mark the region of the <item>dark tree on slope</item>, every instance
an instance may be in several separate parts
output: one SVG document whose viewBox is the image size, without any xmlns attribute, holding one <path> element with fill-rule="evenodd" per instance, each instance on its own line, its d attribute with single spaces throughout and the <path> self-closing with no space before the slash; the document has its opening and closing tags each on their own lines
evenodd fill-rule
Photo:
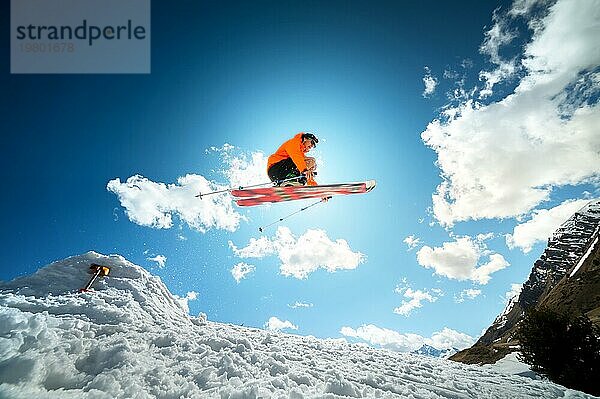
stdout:
<svg viewBox="0 0 600 399">
<path fill-rule="evenodd" d="M 552 381 L 567 387 L 595 395 L 600 395 L 600 383 L 598 379 L 600 372 L 600 329 L 594 326 L 585 315 L 577 316 L 557 313 L 544 308 L 540 309 L 534 309 L 529 310 L 519 325 L 516 336 L 521 346 L 521 352 L 520 359 L 531 366 L 532 370 L 547 377 Z"/>
</svg>

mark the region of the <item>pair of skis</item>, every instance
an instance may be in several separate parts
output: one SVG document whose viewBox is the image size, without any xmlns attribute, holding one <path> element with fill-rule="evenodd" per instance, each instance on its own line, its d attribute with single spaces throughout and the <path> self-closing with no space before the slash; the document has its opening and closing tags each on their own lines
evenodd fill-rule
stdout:
<svg viewBox="0 0 600 399">
<path fill-rule="evenodd" d="M 333 184 L 328 185 L 306 186 L 283 186 L 256 188 L 237 189 L 231 190 L 231 194 L 238 206 L 246 207 L 260 205 L 266 203 L 273 203 L 315 198 L 329 198 L 336 195 L 360 194 L 369 192 L 374 188 L 376 184 L 375 180 L 369 180 L 364 182 Z"/>
<path fill-rule="evenodd" d="M 311 186 L 288 186 L 260 187 L 266 184 L 260 184 L 244 188 L 231 189 L 216 191 L 211 193 L 195 195 L 200 198 L 207 195 L 228 192 L 232 195 L 237 205 L 243 207 L 254 206 L 263 204 L 314 198 L 320 198 L 320 201 L 316 202 L 277 220 L 264 227 L 258 227 L 260 232 L 267 228 L 313 206 L 328 200 L 335 195 L 339 195 L 360 194 L 369 192 L 375 188 L 376 184 L 375 179 L 361 182 Z M 284 181 L 276 182 L 280 184 L 290 180 L 295 180 L 298 178 L 293 178 Z"/>
</svg>

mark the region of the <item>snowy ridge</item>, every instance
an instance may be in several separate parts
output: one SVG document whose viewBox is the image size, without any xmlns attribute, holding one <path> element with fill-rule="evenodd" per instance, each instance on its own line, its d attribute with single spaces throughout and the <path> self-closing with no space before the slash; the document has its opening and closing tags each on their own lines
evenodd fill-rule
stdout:
<svg viewBox="0 0 600 399">
<path fill-rule="evenodd" d="M 106 256 L 92 252 L 53 263 L 30 276 L 0 284 L 0 398 L 312 398 L 366 397 L 401 398 L 586 398 L 590 396 L 551 383 L 499 373 L 492 370 L 429 357 L 391 352 L 336 340 L 323 340 L 211 322 L 189 316 L 160 280 L 143 269 L 118 256 Z M 105 264 L 111 267 L 110 275 L 96 284 L 94 293 L 78 293 L 77 289 L 89 279 L 88 269 L 91 262 Z"/>
<path fill-rule="evenodd" d="M 592 238 L 593 236 L 593 241 L 589 246 L 586 252 L 580 259 L 577 264 L 573 269 L 570 274 L 569 277 L 573 277 L 581 267 L 586 260 L 590 255 L 596 246 L 599 240 L 600 236 L 600 225 L 599 225 L 594 232 Z"/>
<path fill-rule="evenodd" d="M 515 295 L 508 301 L 504 309 L 496 318 L 493 323 L 496 329 L 500 329 L 504 327 L 508 320 L 508 315 L 513 309 L 518 302 L 519 295 Z"/>
<path fill-rule="evenodd" d="M 459 350 L 455 348 L 442 349 L 438 349 L 425 343 L 422 347 L 415 351 L 411 352 L 413 354 L 430 356 L 440 358 L 446 359 L 458 352 Z"/>
</svg>

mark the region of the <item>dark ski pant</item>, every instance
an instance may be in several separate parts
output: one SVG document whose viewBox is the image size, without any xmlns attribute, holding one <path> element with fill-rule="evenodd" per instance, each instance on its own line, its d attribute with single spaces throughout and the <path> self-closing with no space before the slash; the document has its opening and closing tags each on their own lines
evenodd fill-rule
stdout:
<svg viewBox="0 0 600 399">
<path fill-rule="evenodd" d="M 271 181 L 275 182 L 287 179 L 298 176 L 301 176 L 301 174 L 291 158 L 286 158 L 274 164 L 269 168 L 267 172 L 269 177 Z M 298 180 L 304 184 L 302 181 L 304 178 Z"/>
</svg>

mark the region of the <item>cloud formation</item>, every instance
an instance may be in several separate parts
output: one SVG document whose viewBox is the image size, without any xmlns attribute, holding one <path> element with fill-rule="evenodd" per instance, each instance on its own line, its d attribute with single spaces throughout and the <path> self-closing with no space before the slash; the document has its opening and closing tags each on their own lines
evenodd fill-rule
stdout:
<svg viewBox="0 0 600 399">
<path fill-rule="evenodd" d="M 468 335 L 451 329 L 445 326 L 442 331 L 437 332 L 433 333 L 431 338 L 425 341 L 427 344 L 434 347 L 438 349 L 450 349 L 455 348 L 461 350 L 471 346 L 476 342 L 472 337 Z"/>
<path fill-rule="evenodd" d="M 161 229 L 171 228 L 173 224 L 173 217 L 177 216 L 191 228 L 200 232 L 205 232 L 211 228 L 231 231 L 235 231 L 244 217 L 234 210 L 231 198 L 226 194 L 206 196 L 201 199 L 194 196 L 199 193 L 204 193 L 224 188 L 210 182 L 200 175 L 189 174 L 178 178 L 176 184 L 167 184 L 159 182 L 154 182 L 140 175 L 130 176 L 125 183 L 118 178 L 108 181 L 107 190 L 116 194 L 129 219 L 136 224 Z"/>
<path fill-rule="evenodd" d="M 506 235 L 506 244 L 510 249 L 519 248 L 522 252 L 526 253 L 530 252 L 535 244 L 539 242 L 545 242 L 552 234 L 563 223 L 588 202 L 588 200 L 568 200 L 553 208 L 549 209 L 534 210 L 532 217 L 527 222 L 517 225 L 514 229 L 512 234 Z"/>
<path fill-rule="evenodd" d="M 471 346 L 475 341 L 473 338 L 466 334 L 444 327 L 442 331 L 436 332 L 429 338 L 424 337 L 420 335 L 408 333 L 402 334 L 396 331 L 369 324 L 360 326 L 356 329 L 349 327 L 342 327 L 340 333 L 347 337 L 358 338 L 367 342 L 372 345 L 399 352 L 412 352 L 419 349 L 425 344 L 441 350 L 455 348 L 460 350 Z"/>
<path fill-rule="evenodd" d="M 462 291 L 461 291 L 459 295 L 455 296 L 454 300 L 455 300 L 456 303 L 461 303 L 465 301 L 465 299 L 467 299 L 471 300 L 475 298 L 480 295 L 481 295 L 482 291 L 478 289 L 466 289 Z"/>
<path fill-rule="evenodd" d="M 279 319 L 276 317 L 270 317 L 270 319 L 266 322 L 264 326 L 267 330 L 276 331 L 280 331 L 284 329 L 288 329 L 297 330 L 298 326 L 295 325 L 289 321 L 283 321 Z"/>
<path fill-rule="evenodd" d="M 241 249 L 234 245 L 232 241 L 228 242 L 229 246 L 237 257 L 242 258 L 262 258 L 274 254 L 276 251 L 279 234 L 279 229 L 276 236 L 272 239 L 270 239 L 266 236 L 262 236 L 258 239 L 254 238 L 255 237 L 250 238 L 248 245 Z"/>
<path fill-rule="evenodd" d="M 221 157 L 222 161 L 226 168 L 222 172 L 227 179 L 231 187 L 245 187 L 251 185 L 264 183 L 270 181 L 266 175 L 267 163 L 267 158 L 264 153 L 257 151 L 247 153 L 242 151 L 231 145 L 226 143 L 221 148 L 211 147 L 210 151 L 218 153 Z"/>
<path fill-rule="evenodd" d="M 429 292 L 425 290 L 414 290 L 409 287 L 397 287 L 395 291 L 396 292 L 402 295 L 409 300 L 403 300 L 400 306 L 394 309 L 394 313 L 402 315 L 408 317 L 414 309 L 420 308 L 423 306 L 422 302 L 427 301 L 431 303 L 435 302 L 438 298 L 434 293 L 433 295 Z"/>
<path fill-rule="evenodd" d="M 219 154 L 223 168 L 218 171 L 228 180 L 224 185 L 207 180 L 203 175 L 191 174 L 178 178 L 175 184 L 155 182 L 141 175 L 130 176 L 124 183 L 118 178 L 108 181 L 107 190 L 116 194 L 129 219 L 136 224 L 161 229 L 167 229 L 173 227 L 173 218 L 178 217 L 191 228 L 203 233 L 211 229 L 220 229 L 234 232 L 245 217 L 235 211 L 231 197 L 226 193 L 199 198 L 195 195 L 230 188 L 265 183 L 267 159 L 262 152 L 245 153 L 226 143 L 220 148 L 212 147 L 205 152 L 209 154 Z"/>
<path fill-rule="evenodd" d="M 312 303 L 305 303 L 296 301 L 293 305 L 289 305 L 288 303 L 288 307 L 295 309 L 300 308 L 310 308 L 314 306 Z"/>
<path fill-rule="evenodd" d="M 483 242 L 475 240 L 467 236 L 463 237 L 455 237 L 455 241 L 443 243 L 441 247 L 434 247 L 424 246 L 417 253 L 417 260 L 420 265 L 426 268 L 433 268 L 435 274 L 452 279 L 461 280 L 470 280 L 479 284 L 484 285 L 490 281 L 492 273 L 510 266 L 502 255 L 489 251 Z M 487 258 L 487 262 L 481 264 L 480 260 L 484 259 Z M 480 239 L 484 239 L 490 236 L 479 236 Z"/>
<path fill-rule="evenodd" d="M 162 255 L 156 255 L 158 256 L 146 258 L 148 259 L 146 260 L 152 261 L 157 263 L 160 268 L 164 268 L 167 260 L 166 256 Z"/>
<path fill-rule="evenodd" d="M 425 67 L 425 75 L 423 78 L 423 82 L 425 86 L 424 93 L 423 91 L 422 96 L 426 98 L 431 97 L 435 91 L 436 88 L 438 84 L 438 80 L 434 77 L 432 76 L 431 71 L 429 67 Z"/>
<path fill-rule="evenodd" d="M 480 93 L 484 98 L 490 94 L 477 89 L 457 106 L 446 108 L 440 117 L 431 122 L 421 136 L 425 144 L 437 153 L 437 164 L 441 171 L 442 182 L 432 196 L 434 215 L 441 225 L 450 226 L 459 221 L 487 218 L 506 218 L 524 215 L 549 198 L 554 187 L 597 181 L 600 176 L 600 135 L 596 129 L 600 124 L 600 106 L 598 102 L 600 74 L 600 20 L 597 16 L 599 1 L 582 1 L 560 0 L 540 14 L 539 7 L 525 6 L 520 1 L 507 14 L 495 16 L 495 27 L 487 33 L 482 49 L 499 68 L 483 75 L 486 85 L 484 89 L 491 91 L 495 85 L 513 75 L 512 71 L 502 71 L 506 63 L 497 56 L 500 47 L 510 42 L 515 32 L 506 27 L 514 18 L 525 18 L 534 33 L 531 39 L 523 48 L 517 60 L 520 72 L 514 91 L 498 101 L 484 104 L 475 100 Z"/>
<path fill-rule="evenodd" d="M 194 291 L 188 291 L 184 297 L 181 297 L 177 295 L 174 295 L 174 297 L 179 304 L 186 312 L 187 313 L 189 313 L 189 302 L 192 301 L 197 300 L 198 296 L 198 293 Z"/>
<path fill-rule="evenodd" d="M 415 237 L 414 235 L 410 235 L 403 240 L 403 242 L 407 244 L 408 248 L 409 251 L 417 247 L 420 243 L 420 239 Z"/>
<path fill-rule="evenodd" d="M 481 81 L 483 81 L 485 86 L 479 93 L 479 98 L 484 98 L 493 94 L 493 88 L 496 84 L 514 76 L 519 68 L 514 58 L 507 60 L 500 56 L 500 49 L 513 41 L 517 36 L 516 31 L 510 28 L 509 24 L 509 20 L 501 15 L 498 8 L 493 15 L 493 24 L 491 28 L 484 33 L 485 37 L 484 41 L 480 47 L 480 52 L 489 57 L 489 61 L 494 65 L 495 69 L 488 71 L 481 71 L 479 75 Z"/>
<path fill-rule="evenodd" d="M 516 299 L 521 293 L 523 286 L 522 282 L 521 284 L 513 283 L 509 291 L 505 293 L 504 300 L 505 303 L 508 303 Z"/>
<path fill-rule="evenodd" d="M 239 284 L 242 279 L 246 278 L 247 275 L 255 271 L 255 266 L 247 264 L 243 262 L 239 262 L 241 263 L 236 264 L 230 271 L 233 277 L 236 281 Z"/>
<path fill-rule="evenodd" d="M 298 238 L 294 236 L 289 228 L 282 226 L 277 229 L 275 236 L 271 238 L 264 236 L 258 239 L 251 238 L 248 245 L 243 248 L 239 248 L 230 241 L 229 245 L 235 255 L 241 258 L 261 258 L 276 254 L 281 262 L 280 273 L 285 276 L 290 276 L 299 279 L 305 279 L 313 272 L 321 268 L 331 273 L 344 269 L 349 270 L 354 269 L 366 259 L 365 255 L 359 252 L 353 252 L 347 242 L 343 239 L 331 240 L 323 230 L 308 230 Z"/>
</svg>

